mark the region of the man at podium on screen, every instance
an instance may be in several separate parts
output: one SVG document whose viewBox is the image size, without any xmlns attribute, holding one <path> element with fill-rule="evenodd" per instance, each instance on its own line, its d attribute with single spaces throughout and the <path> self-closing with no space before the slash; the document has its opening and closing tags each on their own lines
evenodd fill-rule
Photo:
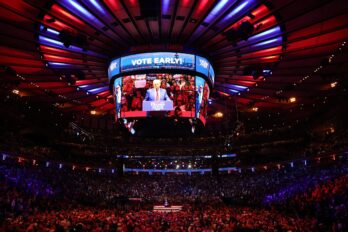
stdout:
<svg viewBox="0 0 348 232">
<path fill-rule="evenodd" d="M 157 79 L 153 81 L 153 88 L 147 90 L 146 95 L 144 100 L 147 101 L 161 101 L 165 100 L 166 101 L 170 100 L 170 99 L 167 93 L 166 89 L 160 88 L 161 84 L 161 80 Z"/>
</svg>

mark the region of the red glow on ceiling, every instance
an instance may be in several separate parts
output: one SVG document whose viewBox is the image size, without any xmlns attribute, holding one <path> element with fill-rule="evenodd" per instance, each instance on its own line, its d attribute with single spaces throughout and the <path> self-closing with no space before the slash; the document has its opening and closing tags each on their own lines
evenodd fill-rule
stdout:
<svg viewBox="0 0 348 232">
<path fill-rule="evenodd" d="M 105 0 L 105 2 L 112 11 L 118 11 L 122 9 L 121 3 L 117 0 Z"/>
<path fill-rule="evenodd" d="M 262 5 L 256 9 L 254 11 L 253 10 L 251 14 L 255 16 L 256 17 L 262 17 L 271 12 L 269 10 L 265 5 Z"/>
<path fill-rule="evenodd" d="M 246 81 L 236 80 L 232 82 L 234 83 L 233 84 L 241 85 L 245 86 L 250 87 L 254 85 L 255 85 L 256 82 L 254 81 Z"/>
<path fill-rule="evenodd" d="M 278 46 L 276 47 L 270 48 L 254 52 L 246 54 L 243 55 L 243 58 L 251 58 L 263 56 L 267 56 L 276 54 L 280 54 L 282 51 L 282 46 Z"/>
<path fill-rule="evenodd" d="M 252 19 L 248 16 L 244 16 L 244 17 L 236 22 L 226 29 L 223 31 L 225 32 L 233 28 L 237 28 L 241 23 L 246 21 L 250 21 Z"/>
<path fill-rule="evenodd" d="M 207 6 L 210 1 L 211 0 L 203 0 L 199 1 L 197 8 L 198 13 L 200 13 L 204 10 L 202 9 L 207 9 L 205 8 L 209 6 Z M 213 2 L 212 0 L 211 2 Z"/>
<path fill-rule="evenodd" d="M 291 43 L 289 43 L 287 47 L 287 51 L 290 50 L 294 50 L 298 49 L 311 47 L 315 47 L 321 44 L 331 43 L 334 41 L 341 41 L 347 38 L 348 31 L 348 27 L 344 29 L 322 35 L 313 37 L 299 41 Z"/>
<path fill-rule="evenodd" d="M 266 61 L 277 59 L 279 58 L 279 55 L 275 55 L 277 56 L 272 56 L 262 57 L 261 60 L 268 60 Z"/>
<path fill-rule="evenodd" d="M 75 84 L 77 86 L 91 84 L 95 83 L 99 83 L 100 81 L 96 79 L 91 79 L 93 80 L 77 80 Z"/>
<path fill-rule="evenodd" d="M 201 0 L 196 7 L 192 14 L 192 18 L 197 19 L 198 19 L 202 18 L 214 3 L 216 1 L 210 0 Z"/>
<path fill-rule="evenodd" d="M 127 1 L 131 4 L 130 5 L 134 7 L 138 5 L 138 1 L 136 0 L 129 0 Z"/>
<path fill-rule="evenodd" d="M 101 93 L 97 94 L 98 96 L 103 97 L 109 96 L 113 97 L 110 95 L 110 91 L 108 89 L 107 91 L 99 92 Z"/>
<path fill-rule="evenodd" d="M 103 105 L 107 103 L 105 100 L 106 99 L 101 99 L 91 102 L 92 105 L 96 107 L 102 106 Z"/>
<path fill-rule="evenodd" d="M 73 31 L 73 29 L 60 21 L 49 15 L 45 15 L 43 20 L 43 24 L 48 26 L 49 27 L 50 27 L 58 31 L 60 31 L 64 29 L 68 29 Z M 54 19 L 54 22 L 48 22 L 53 19 Z"/>
<path fill-rule="evenodd" d="M 252 23 L 256 22 L 256 21 L 270 13 L 267 7 L 263 5 L 262 5 L 259 7 L 251 13 L 254 17 L 252 18 L 248 16 L 245 16 L 241 19 L 236 22 L 226 29 L 224 31 L 230 30 L 231 28 L 235 28 L 239 26 L 242 22 L 246 21 L 250 21 Z M 257 26 L 258 25 L 262 25 L 263 28 L 266 28 L 276 24 L 276 20 L 274 16 L 271 16 L 266 19 L 254 25 L 255 29 Z"/>
<path fill-rule="evenodd" d="M 71 21 L 75 23 L 80 26 L 85 26 L 85 23 L 78 18 L 74 16 L 61 7 L 55 4 L 54 4 L 51 9 L 53 14 L 58 16 L 60 18 L 65 19 L 65 21 L 69 22 Z"/>
<path fill-rule="evenodd" d="M 190 4 L 190 0 L 181 0 L 181 4 L 180 5 L 184 7 L 188 7 Z M 202 2 L 203 2 L 203 1 L 202 0 Z"/>
<path fill-rule="evenodd" d="M 259 27 L 258 26 L 263 30 L 266 28 L 268 28 L 276 24 L 277 22 L 276 18 L 273 16 L 271 16 L 262 21 L 256 24 L 255 27 Z"/>
<path fill-rule="evenodd" d="M 78 59 L 74 59 L 58 56 L 54 55 L 44 54 L 44 59 L 48 61 L 58 62 L 69 63 L 76 63 L 80 64 L 83 63 L 82 61 Z"/>
<path fill-rule="evenodd" d="M 45 53 L 51 53 L 63 55 L 63 54 L 67 55 L 71 54 L 71 51 L 67 51 L 62 49 L 55 48 L 43 45 L 40 45 L 40 50 Z"/>
</svg>

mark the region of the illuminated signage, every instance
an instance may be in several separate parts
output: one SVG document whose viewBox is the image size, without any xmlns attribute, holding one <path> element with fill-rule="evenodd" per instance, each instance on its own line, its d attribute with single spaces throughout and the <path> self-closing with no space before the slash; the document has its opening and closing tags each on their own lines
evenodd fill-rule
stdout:
<svg viewBox="0 0 348 232">
<path fill-rule="evenodd" d="M 213 68 L 210 64 L 209 73 L 209 77 L 212 81 L 213 84 L 215 80 L 215 73 Z"/>
<path fill-rule="evenodd" d="M 194 55 L 186 54 L 182 53 L 164 52 L 157 52 L 153 53 L 145 53 L 127 56 L 121 58 L 121 72 L 130 71 L 148 69 L 157 69 L 161 68 L 174 69 L 183 69 L 194 70 L 195 63 L 194 60 Z"/>
<path fill-rule="evenodd" d="M 108 71 L 108 77 L 110 78 L 120 73 L 120 70 L 119 59 L 116 59 L 112 61 L 109 66 Z"/>
<path fill-rule="evenodd" d="M 196 71 L 203 74 L 208 77 L 209 69 L 210 65 L 207 59 L 204 58 L 199 56 L 196 56 Z"/>
<path fill-rule="evenodd" d="M 195 71 L 200 73 L 209 78 L 214 82 L 214 72 L 212 67 L 210 63 L 207 59 L 200 56 L 196 56 L 191 54 L 170 52 L 154 52 L 152 53 L 143 53 L 126 56 L 112 60 L 109 66 L 108 72 L 108 76 L 110 79 L 116 75 L 125 72 L 146 70 L 153 69 L 178 69 Z"/>
</svg>

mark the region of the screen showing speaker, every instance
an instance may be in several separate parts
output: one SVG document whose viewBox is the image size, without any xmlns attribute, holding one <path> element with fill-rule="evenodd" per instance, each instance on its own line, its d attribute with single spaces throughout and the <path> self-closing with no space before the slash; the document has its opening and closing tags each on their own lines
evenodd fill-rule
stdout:
<svg viewBox="0 0 348 232">
<path fill-rule="evenodd" d="M 115 79 L 113 88 L 116 111 L 116 119 L 123 118 L 161 117 L 199 118 L 205 124 L 209 94 L 209 87 L 205 80 L 201 77 L 184 74 L 152 73 L 148 74 L 141 74 L 124 76 Z"/>
</svg>

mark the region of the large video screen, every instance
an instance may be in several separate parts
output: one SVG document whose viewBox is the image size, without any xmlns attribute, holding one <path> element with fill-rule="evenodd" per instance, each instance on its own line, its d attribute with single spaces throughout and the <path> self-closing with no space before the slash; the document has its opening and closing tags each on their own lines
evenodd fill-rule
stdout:
<svg viewBox="0 0 348 232">
<path fill-rule="evenodd" d="M 182 53 L 162 52 L 156 52 L 152 53 L 144 53 L 126 56 L 121 58 L 121 72 L 129 71 L 149 69 L 158 69 L 162 68 L 171 69 L 183 69 L 194 70 L 195 66 L 194 55 Z"/>
<path fill-rule="evenodd" d="M 116 118 L 158 117 L 183 117 L 192 118 L 196 117 L 196 104 L 196 98 L 197 96 L 194 76 L 183 74 L 145 74 L 124 76 L 116 79 L 114 83 L 114 93 L 116 109 Z"/>
<path fill-rule="evenodd" d="M 176 52 L 149 52 L 147 53 L 140 53 L 117 58 L 111 60 L 108 70 L 108 76 L 110 80 L 114 77 L 122 74 L 127 75 L 131 72 L 140 72 L 140 73 L 144 70 L 159 70 L 157 69 L 166 70 L 171 70 L 175 69 L 186 70 L 196 72 L 201 74 L 211 80 L 211 84 L 214 84 L 214 78 L 215 76 L 213 68 L 209 61 L 205 58 L 201 56 L 191 54 Z"/>
</svg>

